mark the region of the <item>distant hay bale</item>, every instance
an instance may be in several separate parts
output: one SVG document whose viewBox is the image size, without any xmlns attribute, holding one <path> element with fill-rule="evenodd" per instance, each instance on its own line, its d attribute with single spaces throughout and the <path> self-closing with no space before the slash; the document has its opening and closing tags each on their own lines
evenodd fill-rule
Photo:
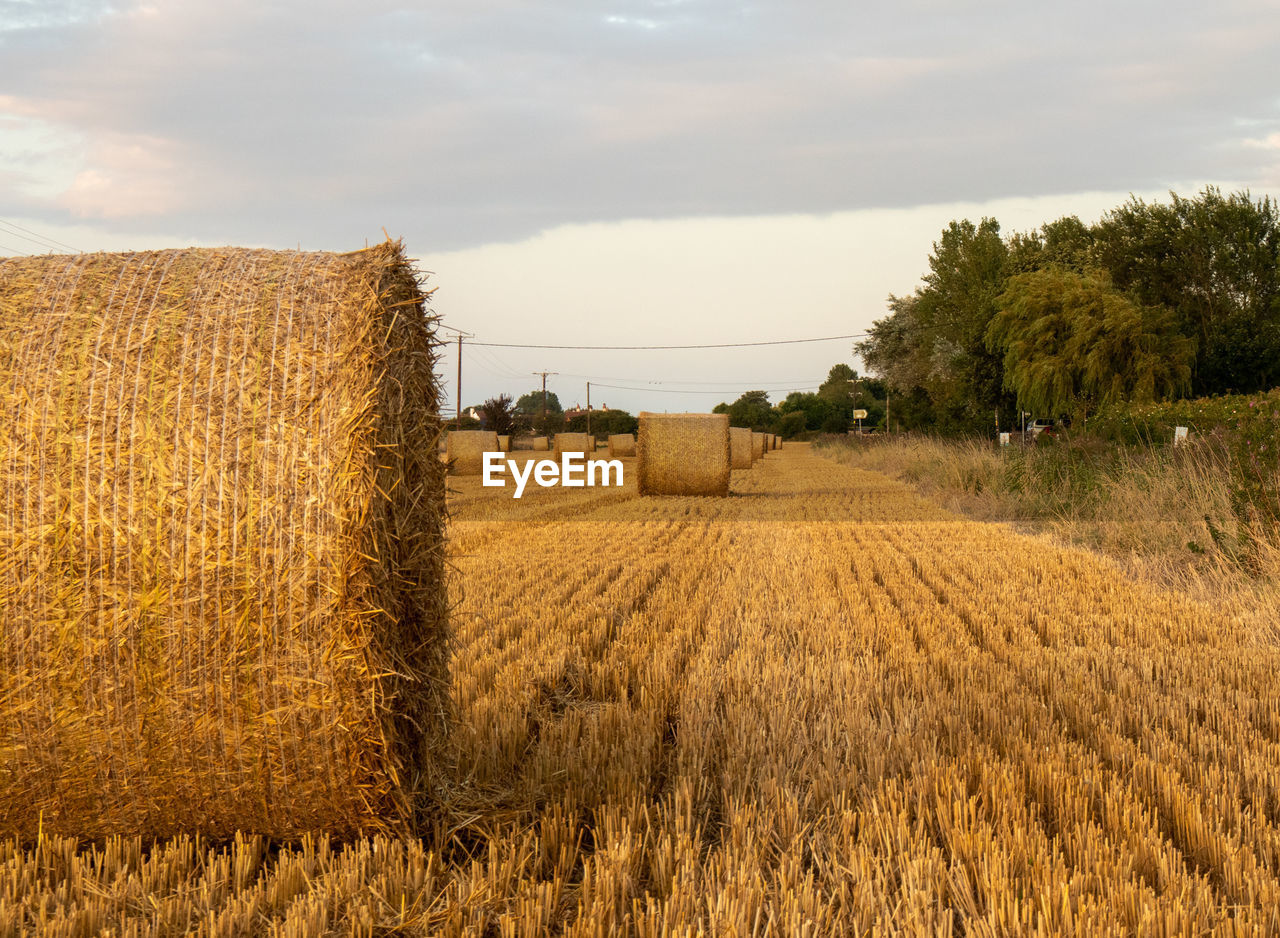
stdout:
<svg viewBox="0 0 1280 938">
<path fill-rule="evenodd" d="M 748 428 L 730 427 L 731 469 L 750 469 L 753 463 L 752 446 L 752 431 Z"/>
<path fill-rule="evenodd" d="M 770 434 L 770 448 L 775 451 L 780 449 L 780 437 L 776 434 Z"/>
<path fill-rule="evenodd" d="M 456 476 L 479 475 L 483 472 L 484 456 L 485 452 L 505 452 L 501 448 L 498 435 L 492 431 L 474 430 L 450 431 L 447 435 L 449 473 Z"/>
<path fill-rule="evenodd" d="M 727 414 L 670 414 L 640 413 L 637 445 L 638 492 L 642 495 L 728 495 L 730 480 L 730 431 Z"/>
<path fill-rule="evenodd" d="M 509 435 L 498 435 L 498 444 L 500 452 L 510 453 L 512 446 L 512 437 Z"/>
<path fill-rule="evenodd" d="M 611 458 L 635 456 L 636 452 L 636 439 L 634 434 L 613 434 L 608 437 L 608 453 Z"/>
<path fill-rule="evenodd" d="M 765 457 L 765 434 L 758 432 L 753 432 L 752 436 L 753 460 L 759 460 Z"/>
<path fill-rule="evenodd" d="M 0 838 L 35 839 L 38 829 L 92 839 L 123 833 L 160 838 L 183 832 L 221 839 L 243 830 L 285 840 L 321 829 L 342 837 L 380 830 L 410 830 L 433 810 L 449 696 L 443 554 L 444 468 L 435 453 L 439 434 L 436 326 L 413 268 L 396 243 L 345 255 L 226 248 L 0 259 L 0 776 Z"/>
<path fill-rule="evenodd" d="M 557 433 L 555 437 L 555 452 L 557 456 L 570 452 L 579 452 L 587 456 L 593 453 L 595 449 L 595 442 L 593 437 L 586 433 Z"/>
<path fill-rule="evenodd" d="M 544 436 L 532 437 L 532 450 L 537 451 L 550 451 L 550 443 L 548 437 Z"/>
</svg>

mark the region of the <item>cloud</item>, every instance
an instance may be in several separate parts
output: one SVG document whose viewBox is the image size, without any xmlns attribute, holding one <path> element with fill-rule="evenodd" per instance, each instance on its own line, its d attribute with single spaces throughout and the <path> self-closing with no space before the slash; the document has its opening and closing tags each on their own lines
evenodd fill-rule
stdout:
<svg viewBox="0 0 1280 938">
<path fill-rule="evenodd" d="M 1105 4 L 1099 0 L 1063 7 L 985 0 L 897 3 L 610 0 L 588 7 L 568 0 L 478 0 L 465 4 L 299 2 L 20 3 L 0 0 L 0 87 L 11 113 L 37 119 L 60 139 L 80 142 L 75 166 L 51 169 L 61 182 L 26 187 L 41 196 L 25 209 L 55 222 L 80 214 L 109 218 L 117 230 L 153 230 L 159 216 L 211 240 L 341 247 L 387 229 L 418 233 L 431 246 L 450 247 L 517 238 L 557 225 L 626 218 L 810 213 L 1096 190 L 1160 189 L 1182 179 L 1238 179 L 1256 185 L 1274 180 L 1274 156 L 1242 142 L 1238 121 L 1276 119 L 1273 64 L 1280 45 L 1280 9 L 1270 2 Z"/>
</svg>

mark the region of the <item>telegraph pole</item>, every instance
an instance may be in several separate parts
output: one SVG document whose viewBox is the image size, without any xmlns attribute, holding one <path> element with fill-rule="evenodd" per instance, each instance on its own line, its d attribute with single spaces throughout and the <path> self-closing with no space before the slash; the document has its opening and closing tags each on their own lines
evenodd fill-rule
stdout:
<svg viewBox="0 0 1280 938">
<path fill-rule="evenodd" d="M 591 433 L 591 413 L 590 390 L 590 384 L 589 380 L 586 384 L 586 404 L 587 408 L 586 427 L 588 435 Z"/>
<path fill-rule="evenodd" d="M 543 371 L 541 372 L 532 372 L 536 376 L 541 376 L 542 382 L 542 396 L 541 421 L 545 426 L 547 402 L 546 380 L 549 375 L 555 375 L 559 373 Z"/>
<path fill-rule="evenodd" d="M 460 331 L 457 337 L 458 348 L 457 353 L 456 408 L 455 430 L 461 430 L 461 425 L 460 411 L 461 407 L 462 369 L 462 349 L 463 335 Z"/>
</svg>

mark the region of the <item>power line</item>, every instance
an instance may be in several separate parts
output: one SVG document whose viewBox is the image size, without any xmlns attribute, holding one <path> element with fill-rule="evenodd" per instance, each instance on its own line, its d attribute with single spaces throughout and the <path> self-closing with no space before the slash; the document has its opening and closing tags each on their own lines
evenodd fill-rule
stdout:
<svg viewBox="0 0 1280 938">
<path fill-rule="evenodd" d="M 749 342 L 681 345 L 568 345 L 473 342 L 473 345 L 492 347 L 549 350 L 692 350 L 770 346 L 811 343 L 842 340 L 864 337 L 871 333 L 854 334 L 808 338 Z"/>
<path fill-rule="evenodd" d="M 593 381 L 592 384 L 596 387 L 652 393 L 687 394 L 704 394 L 721 395 L 743 391 L 744 385 L 726 389 L 706 390 L 687 390 L 649 387 L 637 387 L 608 384 Z M 817 390 L 821 385 L 814 385 L 807 387 L 775 388 L 770 389 L 756 388 L 749 388 L 749 390 L 764 390 L 769 393 L 799 392 Z"/>
<path fill-rule="evenodd" d="M 7 229 L 11 233 L 24 240 L 49 248 L 64 248 L 74 253 L 83 253 L 78 249 L 57 240 L 41 235 L 37 232 L 11 221 L 0 219 L 0 227 Z"/>
<path fill-rule="evenodd" d="M 31 256 L 26 252 L 24 252 L 6 245 L 0 243 L 0 250 L 10 251 L 14 256 Z"/>
</svg>

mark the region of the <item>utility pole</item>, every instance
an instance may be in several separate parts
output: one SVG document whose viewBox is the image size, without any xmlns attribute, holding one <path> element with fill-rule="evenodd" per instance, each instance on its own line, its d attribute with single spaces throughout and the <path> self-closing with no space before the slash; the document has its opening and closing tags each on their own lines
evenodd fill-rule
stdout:
<svg viewBox="0 0 1280 938">
<path fill-rule="evenodd" d="M 587 406 L 586 429 L 589 436 L 591 432 L 591 413 L 590 390 L 590 384 L 589 380 L 586 384 L 586 398 Z"/>
<path fill-rule="evenodd" d="M 457 351 L 457 371 L 456 394 L 456 413 L 455 430 L 461 430 L 461 417 L 460 419 L 461 405 L 462 369 L 462 350 L 463 334 L 460 332 L 457 337 L 458 348 Z"/>
<path fill-rule="evenodd" d="M 546 417 L 547 400 L 546 381 L 548 375 L 555 375 L 559 373 L 543 371 L 531 373 L 537 376 L 541 376 L 542 382 L 542 396 L 541 419 L 542 424 L 545 425 Z"/>
</svg>

